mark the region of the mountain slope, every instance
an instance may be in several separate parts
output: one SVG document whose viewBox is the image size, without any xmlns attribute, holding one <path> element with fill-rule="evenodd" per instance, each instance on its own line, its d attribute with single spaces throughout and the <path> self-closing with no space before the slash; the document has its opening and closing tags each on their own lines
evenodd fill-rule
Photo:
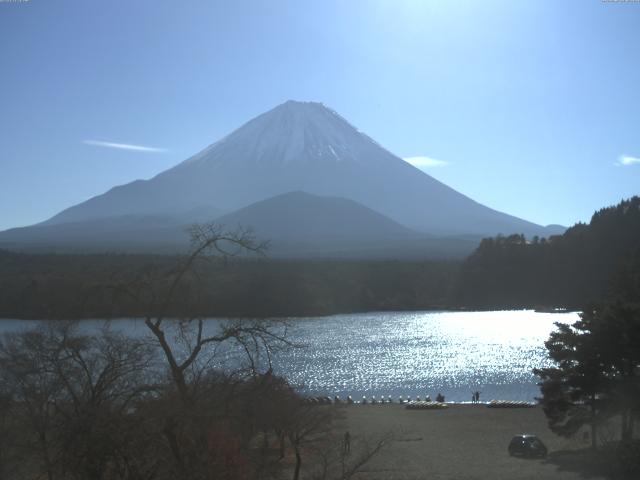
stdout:
<svg viewBox="0 0 640 480">
<path fill-rule="evenodd" d="M 269 239 L 269 254 L 277 256 L 342 256 L 378 256 L 393 251 L 395 256 L 403 250 L 407 250 L 401 256 L 424 256 L 429 253 L 424 243 L 425 235 L 411 230 L 384 216 L 351 200 L 337 197 L 325 197 L 313 195 L 303 192 L 291 192 L 264 200 L 218 218 L 216 222 L 224 225 L 230 229 L 237 227 L 250 227 L 258 239 Z"/>
<path fill-rule="evenodd" d="M 481 238 L 448 238 L 434 237 L 411 230 L 384 216 L 351 200 L 335 197 L 323 197 L 300 192 L 290 192 L 261 201 L 215 219 L 217 223 L 232 231 L 239 228 L 252 230 L 257 240 L 269 242 L 268 255 L 274 257 L 299 258 L 303 257 L 394 258 L 461 258 L 472 252 Z M 29 252 L 88 253 L 113 252 L 158 253 L 175 253 L 184 251 L 190 246 L 188 230 L 191 222 L 171 216 L 125 215 L 64 223 L 40 225 L 0 232 L 0 247 Z M 209 216 L 211 211 L 197 212 Z"/>
<path fill-rule="evenodd" d="M 80 253 L 112 251 L 142 253 L 146 252 L 163 253 L 174 253 L 185 248 L 188 237 L 185 226 L 182 221 L 167 215 L 162 216 L 136 214 L 80 220 L 58 224 L 41 224 L 29 227 L 16 228 L 0 232 L 0 248 L 32 252 L 73 252 Z"/>
<path fill-rule="evenodd" d="M 230 227 L 234 225 L 249 226 L 260 236 L 266 238 L 301 238 L 340 237 L 346 240 L 351 239 L 365 240 L 367 237 L 389 239 L 423 236 L 374 211 L 351 200 L 337 197 L 323 197 L 301 192 L 290 192 L 258 202 L 232 213 L 219 217 L 216 222 Z"/>
<path fill-rule="evenodd" d="M 204 205 L 213 205 L 226 211 L 232 211 L 262 200 L 291 191 L 303 191 L 311 194 L 351 199 L 392 219 L 408 228 L 439 235 L 518 233 L 546 235 L 544 227 L 488 208 L 457 192 L 400 159 L 357 130 L 335 112 L 318 103 L 289 101 L 253 119 L 226 137 L 187 160 L 149 180 L 140 180 L 118 187 L 64 211 L 44 223 L 55 224 L 129 214 L 154 215 L 179 215 Z"/>
</svg>

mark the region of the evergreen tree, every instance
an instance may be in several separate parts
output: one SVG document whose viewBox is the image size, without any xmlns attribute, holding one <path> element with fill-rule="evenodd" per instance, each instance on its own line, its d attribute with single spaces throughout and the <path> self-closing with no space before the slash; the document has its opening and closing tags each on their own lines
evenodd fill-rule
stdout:
<svg viewBox="0 0 640 480">
<path fill-rule="evenodd" d="M 552 333 L 545 345 L 551 358 L 558 366 L 533 370 L 541 379 L 540 385 L 542 396 L 539 400 L 547 417 L 550 429 L 556 434 L 568 437 L 574 434 L 585 425 L 590 425 L 591 431 L 592 445 L 595 449 L 597 442 L 597 425 L 602 415 L 600 408 L 600 394 L 604 391 L 605 378 L 595 340 L 591 332 L 591 325 L 588 317 L 583 314 L 581 320 L 571 325 L 557 323 L 558 330 Z"/>
<path fill-rule="evenodd" d="M 613 413 L 619 414 L 622 422 L 621 427 L 622 440 L 627 443 L 633 439 L 634 421 L 640 412 L 640 303 L 635 303 L 618 301 L 588 314 L 596 317 L 591 320 L 593 334 L 597 340 L 602 361 L 607 370 L 607 389 L 608 409 Z"/>
<path fill-rule="evenodd" d="M 553 367 L 533 370 L 541 379 L 540 385 L 542 396 L 539 400 L 547 417 L 550 429 L 561 436 L 571 436 L 586 424 L 591 427 L 592 447 L 597 446 L 597 427 L 599 423 L 615 415 L 620 415 L 622 421 L 621 430 L 623 442 L 633 440 L 633 425 L 640 412 L 640 322 L 640 303 L 617 302 L 602 306 L 586 308 L 580 316 L 580 320 L 572 325 L 556 324 L 558 328 L 545 343 L 550 358 L 557 364 Z"/>
</svg>

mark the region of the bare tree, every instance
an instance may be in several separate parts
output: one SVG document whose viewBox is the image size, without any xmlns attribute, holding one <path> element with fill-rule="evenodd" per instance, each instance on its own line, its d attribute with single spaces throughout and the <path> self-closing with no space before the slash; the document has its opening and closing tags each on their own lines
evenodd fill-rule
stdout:
<svg viewBox="0 0 640 480">
<path fill-rule="evenodd" d="M 155 389 L 147 383 L 151 374 L 152 351 L 142 342 L 107 330 L 91 336 L 79 334 L 75 324 L 55 322 L 33 330 L 7 335 L 0 344 L 0 377 L 7 390 L 11 392 L 12 414 L 20 435 L 15 446 L 31 462 L 23 462 L 31 471 L 24 473 L 37 476 L 43 475 L 50 480 L 68 477 L 102 479 L 109 468 L 114 468 L 128 456 L 132 429 L 137 427 L 131 414 L 136 403 Z"/>
<path fill-rule="evenodd" d="M 295 461 L 292 479 L 297 480 L 301 478 L 303 462 L 303 452 L 306 452 L 307 477 L 316 480 L 347 480 L 352 478 L 357 474 L 393 440 L 393 434 L 389 433 L 377 438 L 368 438 L 347 434 L 347 439 L 337 425 L 343 412 L 338 406 L 301 403 L 298 396 L 297 405 L 284 403 L 282 407 L 287 413 L 283 415 L 281 422 L 285 422 L 287 437 L 295 456 Z"/>
<path fill-rule="evenodd" d="M 264 255 L 267 242 L 258 242 L 249 230 L 228 231 L 214 223 L 201 225 L 197 224 L 190 228 L 192 243 L 190 252 L 173 268 L 167 271 L 154 271 L 144 275 L 125 285 L 119 285 L 118 289 L 141 302 L 146 302 L 144 323 L 157 341 L 164 355 L 171 377 L 182 400 L 188 403 L 192 395 L 191 381 L 203 371 L 197 367 L 208 364 L 209 358 L 204 354 L 214 352 L 222 344 L 229 344 L 244 352 L 250 371 L 256 373 L 261 365 L 271 366 L 272 355 L 278 349 L 291 344 L 286 340 L 287 329 L 283 322 L 250 319 L 228 320 L 217 324 L 217 328 L 209 328 L 200 308 L 201 300 L 208 294 L 202 287 L 200 266 L 218 261 L 224 261 L 242 254 Z M 176 319 L 168 319 L 176 303 L 180 304 L 180 316 Z"/>
<path fill-rule="evenodd" d="M 208 373 L 215 367 L 216 355 L 223 352 L 236 359 L 232 375 L 240 380 L 239 384 L 263 371 L 271 371 L 272 357 L 277 350 L 291 345 L 287 338 L 287 325 L 280 321 L 249 319 L 236 319 L 220 321 L 207 321 L 201 306 L 209 293 L 202 278 L 203 268 L 216 263 L 221 266 L 231 258 L 242 254 L 263 255 L 267 244 L 258 242 L 249 230 L 226 231 L 222 226 L 213 224 L 195 225 L 190 230 L 192 242 L 191 251 L 169 270 L 152 270 L 125 284 L 118 285 L 118 289 L 143 305 L 144 323 L 162 351 L 178 402 L 166 402 L 162 418 L 162 431 L 174 462 L 174 476 L 185 478 L 205 478 L 211 474 L 217 453 L 207 447 L 223 430 L 230 445 L 233 434 L 226 426 L 229 420 L 210 407 L 217 395 L 213 390 L 220 384 L 216 381 L 211 382 Z M 239 448 L 247 450 L 247 435 L 239 435 Z M 241 423 L 246 425 L 250 423 L 245 417 Z M 254 430 L 249 426 L 248 435 Z"/>
<path fill-rule="evenodd" d="M 363 468 L 387 446 L 393 439 L 393 433 L 387 433 L 380 437 L 374 439 L 356 438 L 352 440 L 353 445 L 348 452 L 341 447 L 337 453 L 334 443 L 333 453 L 336 460 L 332 463 L 340 467 L 338 468 L 325 470 L 325 475 L 321 476 L 321 480 L 335 479 L 336 480 L 347 480 L 352 478 L 357 474 L 362 472 Z"/>
<path fill-rule="evenodd" d="M 11 396 L 12 412 L 24 434 L 15 439 L 15 448 L 29 456 L 31 460 L 31 467 L 50 480 L 56 478 L 55 468 L 62 452 L 52 438 L 55 419 L 55 404 L 63 387 L 53 368 L 49 364 L 46 353 L 50 344 L 49 339 L 44 331 L 29 331 L 21 334 L 7 335 L 0 346 L 0 369 L 3 384 Z"/>
</svg>

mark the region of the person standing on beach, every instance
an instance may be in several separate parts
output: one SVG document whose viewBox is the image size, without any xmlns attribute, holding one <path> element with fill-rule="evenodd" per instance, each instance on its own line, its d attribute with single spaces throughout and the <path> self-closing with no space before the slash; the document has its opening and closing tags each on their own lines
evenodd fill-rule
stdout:
<svg viewBox="0 0 640 480">
<path fill-rule="evenodd" d="M 349 431 L 346 431 L 344 436 L 343 445 L 343 450 L 345 454 L 349 453 L 350 451 L 350 435 Z"/>
</svg>

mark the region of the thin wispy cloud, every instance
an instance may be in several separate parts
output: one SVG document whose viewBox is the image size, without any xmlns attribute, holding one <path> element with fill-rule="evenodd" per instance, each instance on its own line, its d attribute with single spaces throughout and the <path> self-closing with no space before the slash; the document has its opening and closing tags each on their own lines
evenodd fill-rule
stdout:
<svg viewBox="0 0 640 480">
<path fill-rule="evenodd" d="M 449 162 L 432 158 L 425 156 L 414 156 L 402 159 L 414 166 L 418 168 L 422 168 L 441 167 L 449 165 Z"/>
<path fill-rule="evenodd" d="M 640 164 L 640 157 L 635 157 L 627 155 L 621 155 L 615 165 L 620 166 L 628 166 L 636 164 Z"/>
<path fill-rule="evenodd" d="M 83 140 L 83 144 L 94 146 L 117 149 L 140 152 L 155 153 L 160 153 L 168 151 L 163 148 L 152 147 L 148 146 L 120 143 L 111 142 L 95 140 Z"/>
</svg>

